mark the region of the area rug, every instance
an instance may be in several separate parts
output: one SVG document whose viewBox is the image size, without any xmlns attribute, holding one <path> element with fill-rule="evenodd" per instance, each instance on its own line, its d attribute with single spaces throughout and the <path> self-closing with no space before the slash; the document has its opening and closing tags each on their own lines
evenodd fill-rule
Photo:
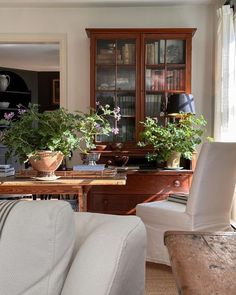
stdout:
<svg viewBox="0 0 236 295">
<path fill-rule="evenodd" d="M 154 263 L 150 263 L 148 262 L 146 266 L 146 290 L 145 295 L 178 295 L 178 293 L 173 276 L 172 272 L 170 267 L 163 265 Z"/>
</svg>

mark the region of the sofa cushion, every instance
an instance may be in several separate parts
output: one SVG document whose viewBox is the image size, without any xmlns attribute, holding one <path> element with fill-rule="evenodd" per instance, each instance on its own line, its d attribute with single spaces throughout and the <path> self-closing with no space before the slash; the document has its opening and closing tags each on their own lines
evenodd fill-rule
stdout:
<svg viewBox="0 0 236 295">
<path fill-rule="evenodd" d="M 0 241 L 0 294 L 9 295 L 16 295 L 20 294 L 29 295 L 53 295 L 60 294 L 66 277 L 74 245 L 75 233 L 74 214 L 69 204 L 63 201 L 20 201 L 17 205 L 13 207 L 5 222 Z"/>
</svg>

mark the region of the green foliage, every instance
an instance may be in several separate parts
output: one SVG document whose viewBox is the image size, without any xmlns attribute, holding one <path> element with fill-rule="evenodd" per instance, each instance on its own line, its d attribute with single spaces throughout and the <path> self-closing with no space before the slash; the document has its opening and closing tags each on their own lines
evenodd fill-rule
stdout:
<svg viewBox="0 0 236 295">
<path fill-rule="evenodd" d="M 79 147 L 82 153 L 87 153 L 96 147 L 94 141 L 96 136 L 101 135 L 110 135 L 111 133 L 118 134 L 119 130 L 120 129 L 112 127 L 115 123 L 115 121 L 119 121 L 121 117 L 119 113 L 121 108 L 117 107 L 115 109 L 111 110 L 109 105 L 103 106 L 97 103 L 97 110 L 91 109 L 89 114 L 81 113 L 78 117 L 78 129 L 80 133 L 80 141 L 81 145 Z"/>
<path fill-rule="evenodd" d="M 8 127 L 2 132 L 1 139 L 2 144 L 8 147 L 7 158 L 11 156 L 17 156 L 21 163 L 28 161 L 29 157 L 33 156 L 40 150 L 60 151 L 66 156 L 70 156 L 71 152 L 78 148 L 84 153 L 88 153 L 91 149 L 95 148 L 94 140 L 96 135 L 108 135 L 112 132 L 116 134 L 119 132 L 118 128 L 112 128 L 112 124 L 111 120 L 113 117 L 113 122 L 120 119 L 120 108 L 118 107 L 111 111 L 109 104 L 104 107 L 98 104 L 97 110 L 91 110 L 90 114 L 81 113 L 73 114 L 68 112 L 63 108 L 52 111 L 46 111 L 41 114 L 38 110 L 38 105 L 31 104 L 28 109 L 19 106 L 17 115 L 11 112 L 4 114 L 4 119 L 0 120 L 0 123 Z"/>
<path fill-rule="evenodd" d="M 77 129 L 78 122 L 76 116 L 68 112 L 62 108 L 52 111 L 47 111 L 43 113 L 39 113 L 37 105 L 30 105 L 28 109 L 19 107 L 18 113 L 15 117 L 13 113 L 5 114 L 5 119 L 1 120 L 0 124 L 4 124 L 8 126 L 4 131 L 2 135 L 1 142 L 8 147 L 7 158 L 11 156 L 18 156 L 20 162 L 27 162 L 29 157 L 36 154 L 38 150 L 42 150 L 61 151 L 65 156 L 69 156 L 73 150 L 77 148 L 79 144 Z"/>
<path fill-rule="evenodd" d="M 203 116 L 197 117 L 191 114 L 189 115 L 184 115 L 178 120 L 172 123 L 168 122 L 166 126 L 157 125 L 159 124 L 155 119 L 148 117 L 146 118 L 145 122 L 140 122 L 144 125 L 144 130 L 141 134 L 141 141 L 137 144 L 142 147 L 151 146 L 153 150 L 153 152 L 147 155 L 148 160 L 156 160 L 159 162 L 165 162 L 171 155 L 172 151 L 176 151 L 181 153 L 183 157 L 187 159 L 191 159 L 192 155 L 196 148 L 202 141 L 202 137 L 205 131 L 206 122 Z"/>
</svg>

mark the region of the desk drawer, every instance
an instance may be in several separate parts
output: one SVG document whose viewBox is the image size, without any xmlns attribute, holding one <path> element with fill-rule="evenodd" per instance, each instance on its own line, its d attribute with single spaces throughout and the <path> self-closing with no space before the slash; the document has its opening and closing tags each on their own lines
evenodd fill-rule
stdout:
<svg viewBox="0 0 236 295">
<path fill-rule="evenodd" d="M 125 186 L 93 186 L 88 196 L 88 211 L 95 212 L 101 212 L 113 214 L 135 214 L 135 209 L 136 205 L 143 202 L 147 202 L 165 199 L 170 193 L 188 193 L 191 182 L 192 174 L 190 173 L 175 173 L 167 175 L 144 173 L 138 173 L 136 174 L 128 174 L 127 178 L 127 182 Z"/>
</svg>

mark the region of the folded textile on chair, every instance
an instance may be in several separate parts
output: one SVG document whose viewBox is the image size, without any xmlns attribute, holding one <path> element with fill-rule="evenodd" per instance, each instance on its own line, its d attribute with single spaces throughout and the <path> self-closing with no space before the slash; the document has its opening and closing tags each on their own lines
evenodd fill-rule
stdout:
<svg viewBox="0 0 236 295">
<path fill-rule="evenodd" d="M 187 200 L 188 196 L 187 194 L 170 194 L 167 198 L 168 201 L 179 203 L 187 205 L 185 204 L 187 204 Z"/>
</svg>

